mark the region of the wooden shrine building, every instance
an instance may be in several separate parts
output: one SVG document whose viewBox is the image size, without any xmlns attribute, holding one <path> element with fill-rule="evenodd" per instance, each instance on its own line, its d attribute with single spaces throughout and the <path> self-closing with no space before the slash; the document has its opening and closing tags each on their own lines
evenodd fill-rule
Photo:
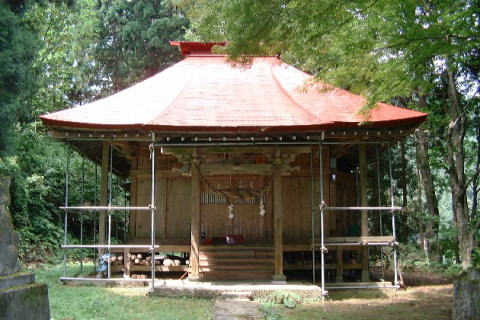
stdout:
<svg viewBox="0 0 480 320">
<path fill-rule="evenodd" d="M 368 208 L 367 189 L 367 164 L 375 162 L 376 149 L 386 153 L 387 145 L 408 136 L 426 118 L 426 114 L 382 103 L 372 110 L 367 119 L 358 113 L 366 99 L 348 92 L 313 80 L 311 76 L 273 57 L 254 57 L 247 67 L 235 67 L 228 63 L 226 57 L 210 52 L 214 43 L 172 42 L 186 56 L 183 60 L 158 74 L 118 93 L 88 104 L 41 116 L 52 137 L 64 141 L 92 160 L 102 165 L 102 196 L 100 206 L 88 208 L 65 204 L 66 211 L 85 210 L 99 211 L 100 216 L 99 244 L 85 246 L 126 254 L 122 268 L 126 278 L 136 271 L 168 272 L 186 271 L 190 280 L 235 279 L 265 279 L 284 280 L 289 270 L 321 270 L 327 282 L 370 281 L 368 251 L 369 246 L 395 246 L 396 240 L 392 230 L 384 235 L 373 234 L 368 230 L 369 219 L 382 210 L 390 214 L 395 205 L 389 202 L 386 209 Z M 129 212 L 129 235 L 126 244 L 111 245 L 107 238 L 106 216 L 118 208 L 108 207 L 107 174 L 109 164 L 115 174 L 131 179 Z M 127 259 L 128 252 L 152 252 L 182 252 L 187 264 L 164 266 L 154 257 L 144 266 Z M 65 243 L 64 249 L 73 247 Z"/>
</svg>

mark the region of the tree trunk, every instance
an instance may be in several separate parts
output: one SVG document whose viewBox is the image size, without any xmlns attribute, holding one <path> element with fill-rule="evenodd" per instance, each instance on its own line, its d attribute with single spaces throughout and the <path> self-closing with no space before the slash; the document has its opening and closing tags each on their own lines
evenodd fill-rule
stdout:
<svg viewBox="0 0 480 320">
<path fill-rule="evenodd" d="M 464 162 L 465 158 L 464 153 L 464 139 L 466 131 L 466 117 L 462 105 L 458 99 L 458 93 L 455 82 L 455 75 L 448 61 L 446 62 L 446 68 L 448 79 L 449 111 L 449 116 L 450 120 L 447 137 L 447 153 L 451 187 L 452 191 L 453 212 L 456 219 L 456 224 L 458 236 L 459 250 L 462 266 L 465 270 L 472 265 L 472 251 L 474 246 L 473 237 L 473 233 L 469 226 L 470 219 L 466 194 L 467 185 L 465 179 Z"/>
<path fill-rule="evenodd" d="M 420 129 L 415 130 L 416 144 L 416 156 L 417 164 L 420 176 L 420 182 L 425 195 L 426 204 L 428 215 L 426 220 L 425 237 L 426 244 L 425 248 L 426 253 L 430 251 L 432 243 L 436 240 L 436 236 L 438 235 L 439 217 L 438 201 L 436 195 L 432 176 L 429 164 L 428 151 L 428 143 L 427 145 L 428 137 L 426 131 Z"/>
<path fill-rule="evenodd" d="M 476 156 L 475 171 L 475 175 L 472 181 L 472 198 L 471 221 L 477 221 L 477 225 L 475 226 L 474 230 L 480 228 L 480 219 L 477 220 L 479 214 L 478 211 L 478 204 L 479 182 L 479 178 L 478 174 L 480 171 L 480 105 L 478 105 L 475 111 L 474 119 L 476 138 Z"/>
<path fill-rule="evenodd" d="M 425 237 L 425 216 L 423 196 L 423 189 L 420 171 L 419 169 L 418 160 L 417 161 L 417 189 L 418 209 L 417 207 L 418 213 L 418 222 L 417 224 L 419 232 L 419 241 L 418 243 L 421 249 L 424 251 L 426 263 L 429 264 L 430 262 L 430 255 L 429 248 L 427 244 L 428 242 Z"/>
</svg>

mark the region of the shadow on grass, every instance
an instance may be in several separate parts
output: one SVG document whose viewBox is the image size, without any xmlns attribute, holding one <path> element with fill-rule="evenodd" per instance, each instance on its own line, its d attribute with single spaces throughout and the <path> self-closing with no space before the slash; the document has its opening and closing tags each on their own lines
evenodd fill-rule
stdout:
<svg viewBox="0 0 480 320">
<path fill-rule="evenodd" d="M 333 301 L 339 301 L 355 299 L 369 300 L 374 299 L 387 299 L 389 298 L 385 290 L 373 289 L 367 290 L 340 290 L 332 291 L 334 290 L 329 291 L 328 300 Z M 392 289 L 385 289 L 390 291 Z"/>
</svg>

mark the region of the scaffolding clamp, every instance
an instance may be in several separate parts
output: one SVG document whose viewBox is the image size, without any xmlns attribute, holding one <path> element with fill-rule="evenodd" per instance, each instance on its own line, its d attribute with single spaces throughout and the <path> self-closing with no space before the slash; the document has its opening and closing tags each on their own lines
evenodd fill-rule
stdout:
<svg viewBox="0 0 480 320">
<path fill-rule="evenodd" d="M 148 148 L 149 150 L 149 159 L 152 160 L 152 156 L 154 148 L 154 143 L 150 143 Z"/>
<path fill-rule="evenodd" d="M 326 201 L 321 201 L 320 205 L 319 206 L 320 211 L 321 210 L 327 207 L 326 203 L 324 202 Z"/>
</svg>

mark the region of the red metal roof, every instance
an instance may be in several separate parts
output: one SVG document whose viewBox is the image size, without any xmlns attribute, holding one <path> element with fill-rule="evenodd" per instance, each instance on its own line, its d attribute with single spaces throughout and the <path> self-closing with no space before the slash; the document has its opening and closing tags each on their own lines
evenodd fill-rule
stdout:
<svg viewBox="0 0 480 320">
<path fill-rule="evenodd" d="M 183 52 L 187 55 L 185 59 L 160 73 L 118 93 L 85 105 L 40 116 L 46 126 L 82 129 L 131 129 L 186 132 L 199 132 L 217 131 L 241 133 L 255 131 L 304 131 L 351 127 L 356 126 L 365 120 L 357 112 L 366 103 L 364 98 L 344 90 L 328 86 L 320 82 L 313 82 L 311 76 L 289 65 L 274 57 L 255 57 L 248 67 L 235 67 L 228 63 L 225 56 L 208 54 L 212 45 L 192 42 L 176 42 L 172 45 L 180 45 Z M 379 103 L 368 119 L 369 127 L 386 127 L 416 125 L 425 120 L 427 114 L 382 103 Z M 201 49 L 206 45 L 208 49 Z"/>
</svg>

